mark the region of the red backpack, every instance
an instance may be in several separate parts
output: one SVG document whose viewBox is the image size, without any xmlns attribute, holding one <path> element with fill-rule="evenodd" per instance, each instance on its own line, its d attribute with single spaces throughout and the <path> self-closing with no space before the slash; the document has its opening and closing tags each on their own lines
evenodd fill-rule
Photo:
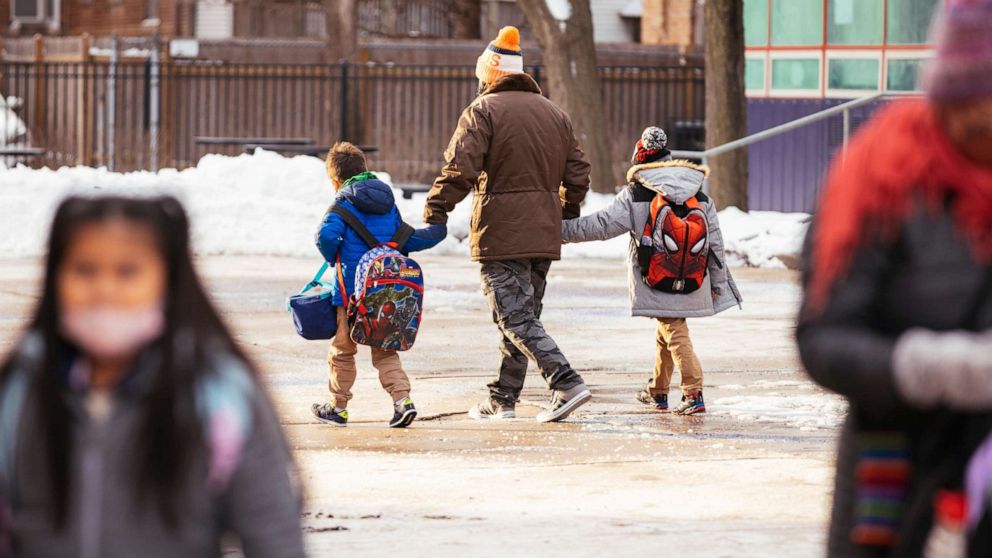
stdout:
<svg viewBox="0 0 992 558">
<path fill-rule="evenodd" d="M 650 215 L 638 244 L 638 261 L 644 281 L 654 289 L 673 294 L 688 294 L 700 289 L 707 272 L 709 252 L 708 239 L 708 222 L 699 202 L 694 196 L 683 204 L 673 204 L 666 200 L 663 195 L 658 194 L 651 200 Z"/>
</svg>

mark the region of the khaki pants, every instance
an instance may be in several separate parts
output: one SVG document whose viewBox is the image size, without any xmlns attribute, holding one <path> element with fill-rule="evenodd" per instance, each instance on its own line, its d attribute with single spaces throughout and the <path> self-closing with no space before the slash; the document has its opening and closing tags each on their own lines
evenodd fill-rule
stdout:
<svg viewBox="0 0 992 558">
<path fill-rule="evenodd" d="M 685 319 L 662 318 L 658 320 L 659 324 L 656 337 L 657 345 L 657 355 L 653 379 L 648 385 L 648 390 L 651 395 L 659 395 L 668 393 L 675 365 L 680 369 L 682 380 L 680 386 L 684 395 L 703 388 L 703 374 L 701 365 L 694 351 L 689 335 L 689 330 Z"/>
<path fill-rule="evenodd" d="M 329 388 L 334 400 L 334 406 L 346 409 L 348 401 L 353 397 L 351 390 L 356 380 L 357 370 L 355 358 L 358 346 L 350 338 L 345 308 L 338 308 L 337 313 L 338 329 L 332 341 L 328 357 L 330 371 Z M 402 367 L 399 355 L 393 351 L 385 351 L 371 347 L 372 364 L 378 371 L 381 384 L 390 395 L 393 401 L 398 401 L 408 396 L 410 391 L 409 379 Z"/>
</svg>

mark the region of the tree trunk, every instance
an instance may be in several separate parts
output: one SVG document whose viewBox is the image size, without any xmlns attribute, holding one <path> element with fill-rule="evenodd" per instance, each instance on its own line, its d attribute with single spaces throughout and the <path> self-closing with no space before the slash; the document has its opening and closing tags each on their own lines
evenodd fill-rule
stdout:
<svg viewBox="0 0 992 558">
<path fill-rule="evenodd" d="M 705 87 L 706 141 L 707 149 L 744 137 L 747 133 L 746 103 L 744 77 L 744 47 L 743 6 L 741 0 L 707 0 L 704 7 L 705 31 Z M 711 158 L 708 162 L 711 169 L 709 182 L 710 191 L 720 208 L 735 206 L 747 212 L 748 206 L 748 155 L 746 147 Z"/>
<path fill-rule="evenodd" d="M 481 0 L 453 0 L 449 15 L 449 19 L 452 29 L 452 38 L 457 39 L 481 39 Z"/>
<path fill-rule="evenodd" d="M 553 16 L 544 0 L 517 0 L 542 50 L 550 98 L 562 107 L 570 116 L 581 146 L 586 153 L 592 166 L 591 183 L 593 191 L 613 193 L 616 185 L 624 181 L 614 175 L 612 168 L 613 163 L 607 135 L 605 116 L 593 37 L 593 24 L 589 0 L 570 0 L 572 15 L 564 22 L 560 22 Z"/>
<path fill-rule="evenodd" d="M 361 68 L 357 65 L 359 50 L 359 23 L 358 0 L 324 0 L 327 37 L 325 60 L 327 64 L 347 64 L 347 99 L 341 98 L 327 106 L 331 120 L 342 117 L 347 119 L 346 126 L 341 127 L 342 132 L 334 131 L 338 140 L 347 141 L 361 145 L 364 140 L 363 114 L 361 108 L 363 89 L 359 75 Z M 339 91 L 345 92 L 339 80 L 337 83 Z M 341 103 L 347 103 L 347 108 L 342 112 Z"/>
<path fill-rule="evenodd" d="M 346 61 L 353 62 L 357 59 L 358 45 L 358 0 L 324 0 L 327 41 L 325 62 L 330 64 Z"/>
</svg>

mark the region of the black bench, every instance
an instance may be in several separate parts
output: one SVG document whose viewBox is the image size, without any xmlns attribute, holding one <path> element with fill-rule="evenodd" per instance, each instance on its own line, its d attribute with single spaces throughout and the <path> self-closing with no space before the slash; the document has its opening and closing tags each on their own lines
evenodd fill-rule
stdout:
<svg viewBox="0 0 992 558">
<path fill-rule="evenodd" d="M 204 136 L 196 136 L 193 141 L 199 145 L 295 145 L 304 146 L 313 144 L 313 139 L 304 137 L 288 138 L 248 137 L 226 137 Z"/>
<path fill-rule="evenodd" d="M 10 147 L 0 146 L 0 158 L 6 163 L 11 160 L 16 163 L 19 160 L 24 160 L 42 157 L 46 155 L 48 151 L 47 149 L 38 147 L 12 146 Z"/>
<path fill-rule="evenodd" d="M 425 184 L 406 184 L 398 186 L 401 191 L 404 199 L 412 199 L 413 195 L 417 193 L 425 193 L 430 191 L 433 185 Z"/>
<path fill-rule="evenodd" d="M 258 143 L 256 144 L 245 144 L 244 149 L 245 153 L 252 154 L 259 149 L 276 152 L 315 156 L 324 156 L 332 147 L 328 145 L 300 145 L 284 144 Z M 379 148 L 374 146 L 357 146 L 365 153 L 374 153 L 379 151 Z"/>
</svg>

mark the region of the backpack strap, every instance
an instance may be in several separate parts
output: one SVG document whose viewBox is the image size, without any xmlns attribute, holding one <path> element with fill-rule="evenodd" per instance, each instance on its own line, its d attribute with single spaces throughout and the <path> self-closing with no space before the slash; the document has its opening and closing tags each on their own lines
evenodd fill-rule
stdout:
<svg viewBox="0 0 992 558">
<path fill-rule="evenodd" d="M 367 245 L 369 249 L 374 248 L 380 244 L 373 234 L 367 228 L 354 213 L 340 205 L 336 204 L 331 207 L 330 211 L 337 215 L 351 228 L 358 234 Z"/>
<path fill-rule="evenodd" d="M 415 229 L 410 225 L 402 221 L 401 219 L 399 227 L 390 241 L 389 244 L 394 245 L 395 249 L 401 252 L 404 252 L 404 247 L 415 232 Z"/>
</svg>

